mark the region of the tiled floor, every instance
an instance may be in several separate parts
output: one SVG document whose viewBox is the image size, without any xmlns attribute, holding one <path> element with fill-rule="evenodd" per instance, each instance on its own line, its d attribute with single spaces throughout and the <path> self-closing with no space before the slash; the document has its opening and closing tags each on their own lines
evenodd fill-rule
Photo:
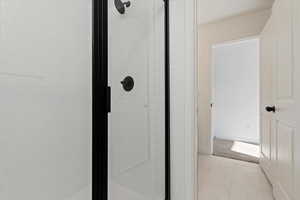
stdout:
<svg viewBox="0 0 300 200">
<path fill-rule="evenodd" d="M 271 187 L 260 168 L 257 164 L 234 160 L 220 157 L 210 156 L 202 156 L 202 154 L 199 158 L 199 178 L 199 200 L 273 200 Z"/>
</svg>

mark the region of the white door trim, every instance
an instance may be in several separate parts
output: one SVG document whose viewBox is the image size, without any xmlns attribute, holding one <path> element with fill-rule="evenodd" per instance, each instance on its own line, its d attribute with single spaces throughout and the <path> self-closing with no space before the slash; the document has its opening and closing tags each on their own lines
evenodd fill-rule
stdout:
<svg viewBox="0 0 300 200">
<path fill-rule="evenodd" d="M 196 200 L 197 196 L 197 129 L 197 114 L 196 110 L 197 106 L 197 47 L 197 19 L 196 14 L 197 4 L 196 0 L 170 0 L 170 56 L 171 94 L 171 178 L 172 176 L 171 187 L 172 200 Z"/>
</svg>

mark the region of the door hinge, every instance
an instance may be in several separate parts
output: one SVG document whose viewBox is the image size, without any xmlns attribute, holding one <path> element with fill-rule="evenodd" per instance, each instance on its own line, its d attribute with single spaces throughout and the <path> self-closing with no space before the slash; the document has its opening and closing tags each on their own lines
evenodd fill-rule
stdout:
<svg viewBox="0 0 300 200">
<path fill-rule="evenodd" d="M 108 86 L 107 89 L 107 113 L 111 113 L 111 87 Z"/>
</svg>

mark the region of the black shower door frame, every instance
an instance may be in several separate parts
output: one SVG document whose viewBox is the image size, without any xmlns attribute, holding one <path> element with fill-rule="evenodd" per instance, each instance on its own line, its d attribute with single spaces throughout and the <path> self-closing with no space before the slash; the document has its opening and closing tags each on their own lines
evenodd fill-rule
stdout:
<svg viewBox="0 0 300 200">
<path fill-rule="evenodd" d="M 110 89 L 108 85 L 108 0 L 93 0 L 93 71 L 92 79 L 93 89 L 93 105 L 92 144 L 92 200 L 108 200 L 108 114 L 110 111 Z M 171 178 L 170 155 L 170 63 L 169 14 L 169 0 L 164 0 L 165 6 L 165 84 L 165 154 L 165 188 L 166 200 L 171 200 Z"/>
</svg>

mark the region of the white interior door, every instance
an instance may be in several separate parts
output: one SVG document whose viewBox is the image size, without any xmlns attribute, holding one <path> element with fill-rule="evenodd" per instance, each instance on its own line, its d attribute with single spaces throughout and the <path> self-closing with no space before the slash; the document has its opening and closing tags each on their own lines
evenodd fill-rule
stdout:
<svg viewBox="0 0 300 200">
<path fill-rule="evenodd" d="M 262 152 L 264 156 L 262 160 L 262 165 L 272 183 L 276 200 L 295 200 L 300 198 L 300 194 L 299 190 L 300 184 L 300 137 L 299 135 L 300 121 L 299 113 L 300 109 L 300 68 L 299 70 L 300 62 L 300 17 L 299 12 L 300 8 L 300 4 L 298 0 L 276 0 L 273 9 L 272 16 L 262 35 L 262 64 L 261 68 L 265 75 L 262 74 L 262 97 L 263 99 L 262 110 L 267 106 L 275 106 L 275 112 L 270 112 L 262 111 L 262 117 L 265 122 L 262 129 L 264 136 L 261 138 L 266 138 L 262 148 Z M 268 160 L 272 170 L 267 167 Z M 270 155 L 268 159 L 266 153 Z M 270 140 L 270 142 L 265 141 Z"/>
<path fill-rule="evenodd" d="M 293 168 L 294 174 L 293 172 L 294 178 L 293 182 L 294 184 L 294 200 L 300 199 L 300 189 L 299 191 L 300 185 L 300 135 L 299 131 L 300 125 L 300 119 L 299 115 L 300 111 L 300 77 L 299 79 L 300 73 L 300 11 L 299 13 L 300 7 L 300 1 L 296 0 L 292 0 L 292 11 L 293 15 L 292 20 L 293 24 L 292 28 L 293 32 L 292 31 L 293 38 L 292 42 L 293 52 L 293 83 L 294 81 L 293 90 L 294 99 L 293 116 L 296 122 L 296 127 L 294 132 L 293 145 L 293 160 L 294 164 Z"/>
<path fill-rule="evenodd" d="M 296 79 L 298 79 L 295 73 L 295 68 L 293 54 L 292 11 L 291 0 L 279 0 L 275 2 L 274 11 L 274 19 L 276 22 L 276 59 L 273 72 L 274 82 L 274 101 L 276 109 L 276 113 L 274 115 L 274 128 L 277 139 L 277 154 L 276 156 L 277 160 L 276 167 L 278 172 L 277 175 L 277 180 L 274 186 L 275 195 L 276 195 L 278 199 L 287 199 L 292 200 L 293 198 L 294 173 L 295 161 L 294 163 L 295 155 L 294 147 L 299 144 L 295 143 L 295 135 L 299 125 L 297 121 L 298 116 L 295 108 L 300 106 L 300 102 L 295 97 L 300 93 L 297 89 Z"/>
<path fill-rule="evenodd" d="M 164 112 L 164 2 L 160 0 L 132 0 L 129 7 L 125 8 L 125 13 L 118 12 L 116 5 L 121 1 L 109 0 L 109 83 L 112 93 L 112 108 L 109 120 L 110 125 L 109 136 L 109 200 L 160 200 L 164 199 L 165 193 L 165 143 Z"/>
<path fill-rule="evenodd" d="M 92 97 L 92 0 L 0 0 L 0 90 L 1 94 L 0 105 L 0 200 L 87 200 L 91 199 L 90 185 L 91 181 Z"/>
</svg>

